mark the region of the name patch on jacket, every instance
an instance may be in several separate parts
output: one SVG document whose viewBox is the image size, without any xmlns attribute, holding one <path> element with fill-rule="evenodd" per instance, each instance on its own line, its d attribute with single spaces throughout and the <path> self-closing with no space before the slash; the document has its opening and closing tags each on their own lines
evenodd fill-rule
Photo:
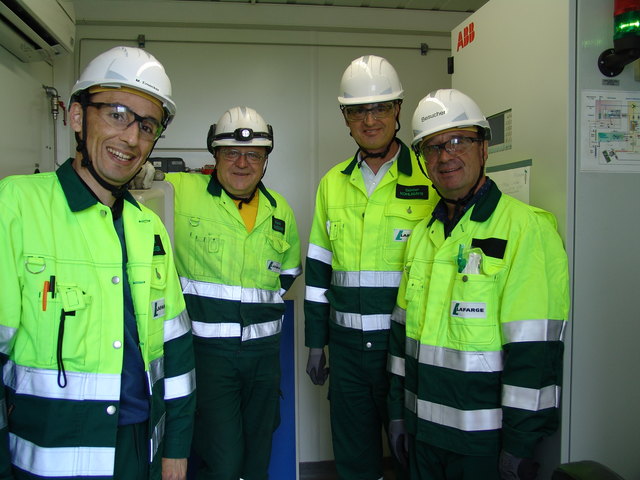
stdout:
<svg viewBox="0 0 640 480">
<path fill-rule="evenodd" d="M 475 303 L 467 302 L 451 301 L 451 316 L 461 318 L 486 318 L 486 303 Z"/>
<path fill-rule="evenodd" d="M 424 185 L 411 185 L 411 186 L 396 184 L 396 198 L 407 199 L 429 199 L 429 190 L 428 186 Z"/>
<path fill-rule="evenodd" d="M 275 218 L 277 217 L 272 217 L 272 229 L 283 234 L 285 233 L 285 221 L 283 220 Z"/>
<path fill-rule="evenodd" d="M 503 260 L 507 244 L 507 240 L 505 239 L 494 238 L 480 239 L 472 238 L 472 248 L 480 248 L 485 255 Z"/>
<path fill-rule="evenodd" d="M 153 255 L 165 255 L 166 253 L 163 246 L 160 235 L 156 234 L 154 237 L 154 240 Z"/>
<path fill-rule="evenodd" d="M 155 319 L 159 318 L 165 315 L 165 303 L 164 298 L 162 298 L 152 302 L 152 318 Z"/>
</svg>

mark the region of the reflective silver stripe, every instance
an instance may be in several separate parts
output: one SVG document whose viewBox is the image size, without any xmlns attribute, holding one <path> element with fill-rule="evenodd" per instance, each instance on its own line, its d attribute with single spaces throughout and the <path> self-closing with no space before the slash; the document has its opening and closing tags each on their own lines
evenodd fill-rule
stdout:
<svg viewBox="0 0 640 480">
<path fill-rule="evenodd" d="M 463 351 L 447 348 L 421 344 L 419 347 L 419 362 L 423 364 L 466 372 L 499 372 L 503 370 L 503 358 L 502 351 Z"/>
<path fill-rule="evenodd" d="M 402 325 L 406 325 L 406 310 L 396 305 L 393 310 L 391 316 L 391 321 L 393 321 Z"/>
<path fill-rule="evenodd" d="M 339 312 L 332 310 L 331 313 L 331 319 L 337 324 L 346 328 L 350 328 L 364 331 L 387 330 L 390 328 L 390 314 L 383 314 L 363 315 L 355 313 Z"/>
<path fill-rule="evenodd" d="M 168 377 L 164 379 L 165 391 L 164 400 L 170 400 L 185 397 L 192 393 L 195 389 L 195 371 L 193 368 L 192 370 L 184 374 L 174 377 Z"/>
<path fill-rule="evenodd" d="M 418 399 L 414 393 L 405 390 L 405 407 L 416 414 L 420 419 L 441 425 L 465 431 L 473 431 L 496 430 L 501 428 L 502 424 L 502 408 L 492 409 L 462 410 L 439 404 Z"/>
<path fill-rule="evenodd" d="M 522 320 L 509 322 L 502 324 L 502 330 L 506 343 L 545 341 L 562 341 L 564 338 L 564 333 L 566 322 L 561 320 L 554 320 L 543 319 L 539 320 Z"/>
<path fill-rule="evenodd" d="M 302 274 L 302 269 L 301 265 L 291 269 L 287 269 L 280 272 L 280 275 L 286 275 L 296 277 Z"/>
<path fill-rule="evenodd" d="M 155 458 L 158 452 L 159 447 L 164 437 L 166 417 L 166 413 L 164 413 L 155 426 L 151 435 L 150 442 L 151 462 Z"/>
<path fill-rule="evenodd" d="M 237 323 L 209 323 L 194 321 L 192 323 L 193 334 L 196 336 L 206 338 L 222 338 L 241 337 L 241 326 Z"/>
<path fill-rule="evenodd" d="M 334 271 L 332 273 L 332 278 L 331 283 L 336 286 L 347 287 L 389 287 L 396 288 L 399 286 L 402 275 L 401 271 Z"/>
<path fill-rule="evenodd" d="M 278 292 L 281 297 L 282 297 L 286 294 L 287 290 L 283 288 L 280 288 L 279 292 Z"/>
<path fill-rule="evenodd" d="M 539 389 L 524 388 L 511 385 L 503 385 L 502 400 L 503 406 L 522 409 L 532 411 L 537 411 L 550 408 L 558 408 L 560 404 L 560 399 L 561 387 L 556 385 L 552 385 Z"/>
<path fill-rule="evenodd" d="M 405 357 L 409 357 L 414 359 L 418 359 L 419 342 L 416 340 L 409 337 L 405 337 Z"/>
<path fill-rule="evenodd" d="M 237 323 L 217 323 L 193 322 L 193 335 L 204 338 L 224 338 L 241 337 L 243 341 L 266 337 L 278 334 L 282 328 L 282 318 L 276 320 L 257 324 L 253 324 L 243 328 Z"/>
<path fill-rule="evenodd" d="M 316 260 L 326 264 L 331 265 L 332 263 L 332 258 L 333 254 L 332 251 L 310 243 L 309 246 L 307 256 L 308 258 Z"/>
<path fill-rule="evenodd" d="M 0 429 L 6 428 L 8 424 L 7 420 L 6 399 L 4 398 L 0 400 Z"/>
<path fill-rule="evenodd" d="M 404 377 L 405 375 L 405 362 L 404 358 L 403 358 L 389 354 L 388 358 L 387 367 L 387 371 L 393 374 Z"/>
<path fill-rule="evenodd" d="M 191 321 L 187 312 L 185 308 L 178 316 L 164 322 L 164 343 L 180 337 L 185 334 L 191 330 Z"/>
<path fill-rule="evenodd" d="M 121 374 L 104 374 L 66 371 L 67 383 L 65 389 L 58 386 L 57 371 L 16 365 L 13 361 L 8 361 L 3 368 L 3 377 L 5 385 L 15 390 L 17 394 L 31 395 L 45 398 L 71 400 L 119 400 Z"/>
<path fill-rule="evenodd" d="M 242 329 L 242 341 L 257 339 L 275 335 L 281 332 L 283 319 L 281 317 L 280 319 L 268 322 L 250 325 Z"/>
<path fill-rule="evenodd" d="M 149 367 L 148 377 L 149 385 L 149 391 L 151 391 L 156 382 L 164 378 L 164 357 L 160 357 L 150 362 Z"/>
<path fill-rule="evenodd" d="M 9 351 L 12 344 L 12 340 L 18 329 L 6 326 L 0 326 L 0 353 L 4 354 L 9 355 L 10 351 Z"/>
<path fill-rule="evenodd" d="M 235 286 L 197 281 L 181 277 L 180 279 L 184 295 L 185 293 L 202 297 L 234 301 L 239 301 L 243 303 L 270 303 L 275 304 L 284 302 L 279 291 L 251 288 L 244 288 L 239 286 Z"/>
<path fill-rule="evenodd" d="M 112 477 L 115 459 L 115 447 L 61 447 L 47 448 L 39 446 L 9 432 L 9 447 L 12 454 L 12 462 L 15 466 L 32 474 L 44 477 L 54 477 L 99 476 Z"/>
<path fill-rule="evenodd" d="M 320 303 L 328 303 L 328 301 L 325 294 L 327 290 L 326 288 L 322 288 L 309 286 L 306 286 L 305 291 L 305 300 Z"/>
</svg>

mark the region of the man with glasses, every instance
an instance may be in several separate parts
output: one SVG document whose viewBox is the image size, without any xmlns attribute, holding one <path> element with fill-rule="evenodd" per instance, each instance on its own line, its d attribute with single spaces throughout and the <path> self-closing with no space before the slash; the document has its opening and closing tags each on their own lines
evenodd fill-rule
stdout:
<svg viewBox="0 0 640 480">
<path fill-rule="evenodd" d="M 415 156 L 397 137 L 403 89 L 395 69 L 385 58 L 370 55 L 355 59 L 343 73 L 338 100 L 347 127 L 358 147 L 354 156 L 332 168 L 321 181 L 318 190 L 306 264 L 306 294 L 305 299 L 306 345 L 309 349 L 307 372 L 314 384 L 322 385 L 328 377 L 324 347 L 328 345 L 331 367 L 329 391 L 333 449 L 340 480 L 377 480 L 383 476 L 382 430 L 389 424 L 386 401 L 389 384 L 386 368 L 391 316 L 400 279 L 406 242 L 416 223 L 431 213 L 437 197 Z M 398 477 L 402 478 L 402 470 L 397 468 Z"/>
<path fill-rule="evenodd" d="M 438 90 L 427 95 L 418 105 L 413 118 L 413 149 L 424 159 L 429 176 L 441 198 L 431 217 L 417 225 L 408 243 L 402 280 L 392 320 L 406 328 L 406 335 L 392 337 L 389 368 L 393 375 L 390 397 L 392 421 L 406 423 L 411 475 L 414 480 L 535 480 L 538 466 L 533 459 L 536 444 L 557 429 L 563 353 L 563 335 L 569 307 L 567 257 L 552 214 L 503 194 L 485 172 L 491 128 L 475 101 L 457 90 Z"/>
<path fill-rule="evenodd" d="M 169 237 L 159 218 L 132 198 L 126 186 L 146 160 L 159 136 L 176 114 L 169 79 L 162 65 L 151 54 L 138 48 L 116 47 L 90 61 L 72 90 L 68 119 L 77 139 L 77 153 L 55 172 L 5 178 L 0 184 L 0 253 L 2 260 L 0 284 L 4 297 L 0 310 L 1 356 L 4 371 L 1 422 L 4 448 L 0 449 L 0 477 L 5 478 L 115 478 L 119 480 L 185 479 L 193 425 L 195 379 L 191 327 L 175 269 Z"/>
<path fill-rule="evenodd" d="M 267 480 L 273 433 L 279 424 L 280 366 L 279 360 L 280 340 L 285 307 L 283 297 L 301 272 L 300 245 L 293 211 L 281 195 L 265 187 L 261 181 L 273 146 L 273 130 L 256 111 L 247 107 L 234 107 L 224 113 L 216 124 L 211 126 L 207 140 L 209 151 L 214 155 L 216 166 L 211 175 L 181 173 L 166 175 L 175 188 L 175 227 L 176 263 L 193 326 L 196 361 L 197 397 L 193 468 L 196 479 L 235 480 Z"/>
</svg>

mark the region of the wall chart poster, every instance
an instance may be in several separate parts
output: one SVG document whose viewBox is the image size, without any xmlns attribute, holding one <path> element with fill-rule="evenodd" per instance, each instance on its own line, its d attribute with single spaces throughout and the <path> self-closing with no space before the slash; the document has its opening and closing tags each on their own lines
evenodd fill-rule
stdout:
<svg viewBox="0 0 640 480">
<path fill-rule="evenodd" d="M 581 152 L 580 170 L 585 171 L 622 172 L 640 172 L 640 91 L 607 91 L 583 90 L 582 95 L 581 116 L 580 120 L 581 136 Z"/>
</svg>

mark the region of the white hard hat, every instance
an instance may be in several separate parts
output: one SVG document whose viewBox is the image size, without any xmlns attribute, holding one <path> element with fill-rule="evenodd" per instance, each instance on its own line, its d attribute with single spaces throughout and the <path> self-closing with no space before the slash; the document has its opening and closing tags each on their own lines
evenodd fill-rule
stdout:
<svg viewBox="0 0 640 480">
<path fill-rule="evenodd" d="M 384 102 L 403 99 L 403 89 L 397 73 L 391 64 L 384 58 L 372 54 L 354 59 L 344 72 L 340 85 L 338 100 L 341 105 L 354 105 Z"/>
<path fill-rule="evenodd" d="M 207 142 L 208 149 L 212 153 L 215 148 L 221 146 L 262 146 L 267 148 L 267 154 L 271 152 L 273 148 L 273 131 L 271 126 L 267 124 L 261 115 L 251 108 L 238 106 L 227 110 L 220 118 L 217 123 L 210 127 Z"/>
<path fill-rule="evenodd" d="M 486 140 L 490 139 L 491 133 L 489 124 L 479 107 L 470 97 L 455 89 L 441 89 L 430 93 L 420 101 L 413 115 L 412 126 L 414 136 L 412 145 L 415 149 L 423 138 L 448 129 L 478 126 L 480 132 Z"/>
<path fill-rule="evenodd" d="M 71 96 L 72 102 L 79 93 L 92 87 L 115 88 L 127 87 L 149 95 L 160 101 L 165 112 L 163 122 L 165 126 L 172 120 L 176 112 L 176 106 L 171 96 L 172 92 L 171 83 L 162 64 L 152 55 L 143 49 L 131 47 L 119 46 L 102 53 L 93 59 L 83 71 L 72 90 Z"/>
</svg>

